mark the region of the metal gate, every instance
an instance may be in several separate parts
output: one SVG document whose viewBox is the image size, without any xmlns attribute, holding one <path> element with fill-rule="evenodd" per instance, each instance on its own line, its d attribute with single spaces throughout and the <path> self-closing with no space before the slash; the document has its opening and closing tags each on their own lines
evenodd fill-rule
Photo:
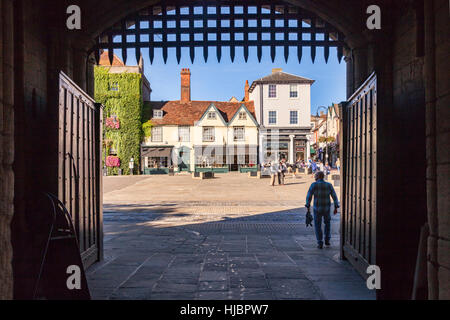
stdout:
<svg viewBox="0 0 450 320">
<path fill-rule="evenodd" d="M 377 175 L 376 171 L 377 165 L 377 75 L 373 73 L 364 83 L 349 99 L 347 103 L 341 106 L 341 149 L 342 171 L 341 176 L 342 182 L 341 203 L 342 207 L 341 222 L 341 253 L 363 276 L 367 277 L 366 270 L 368 265 L 375 264 L 376 242 L 376 213 Z"/>
<path fill-rule="evenodd" d="M 58 158 L 58 197 L 64 204 L 72 217 L 79 243 L 83 263 L 85 268 L 102 258 L 102 243 L 103 239 L 102 228 L 102 193 L 101 168 L 102 108 L 69 78 L 61 72 L 59 78 L 59 135 Z"/>
</svg>

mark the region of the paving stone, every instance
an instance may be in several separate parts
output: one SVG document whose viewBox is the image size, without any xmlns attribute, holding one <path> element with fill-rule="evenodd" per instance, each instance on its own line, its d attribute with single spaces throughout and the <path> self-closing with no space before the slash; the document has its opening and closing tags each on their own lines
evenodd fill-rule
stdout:
<svg viewBox="0 0 450 320">
<path fill-rule="evenodd" d="M 205 263 L 203 267 L 203 272 L 208 271 L 227 271 L 228 267 L 228 264 L 226 263 Z"/>
<path fill-rule="evenodd" d="M 200 281 L 199 284 L 199 291 L 224 291 L 228 289 L 228 286 L 227 281 Z"/>
<path fill-rule="evenodd" d="M 88 270 L 88 281 L 92 297 L 100 299 L 149 299 L 166 300 L 217 299 L 256 300 L 279 299 L 335 299 L 374 298 L 374 293 L 368 291 L 363 280 L 346 261 L 337 260 L 335 255 L 339 253 L 339 215 L 332 217 L 332 247 L 318 251 L 313 228 L 305 228 L 302 216 L 305 210 L 299 206 L 298 200 L 281 200 L 304 198 L 312 178 L 307 176 L 301 185 L 287 184 L 282 190 L 269 188 L 264 181 L 243 178 L 238 174 L 228 174 L 209 182 L 209 187 L 202 183 L 193 188 L 193 182 L 190 176 L 162 177 L 152 177 L 108 193 L 104 195 L 105 262 L 95 265 Z M 158 193 L 154 192 L 155 186 L 164 185 Z M 255 192 L 264 201 L 254 199 Z M 172 192 L 181 188 L 184 192 Z M 112 177 L 105 177 L 105 183 Z"/>
<path fill-rule="evenodd" d="M 204 271 L 200 273 L 200 277 L 199 280 L 202 281 L 222 281 L 227 280 L 227 272 L 221 271 Z"/>
<path fill-rule="evenodd" d="M 236 300 L 272 300 L 276 299 L 272 291 L 268 289 L 256 288 L 239 288 L 241 289 L 231 288 L 230 293 L 231 299 Z"/>
<path fill-rule="evenodd" d="M 318 287 L 321 293 L 325 299 L 334 300 L 340 299 L 347 300 L 371 300 L 376 299 L 376 290 L 369 290 L 365 284 L 360 281 L 318 281 L 313 284 Z"/>
<path fill-rule="evenodd" d="M 151 294 L 151 288 L 123 288 L 121 287 L 111 294 L 110 299 L 115 300 L 142 300 L 149 299 Z"/>
<path fill-rule="evenodd" d="M 265 277 L 263 276 L 251 277 L 230 276 L 230 287 L 233 288 L 268 288 L 268 285 Z"/>
<path fill-rule="evenodd" d="M 152 292 L 156 293 L 157 292 L 193 292 L 197 291 L 198 287 L 198 285 L 197 284 L 175 283 L 171 281 L 158 281 L 156 285 L 154 287 Z"/>
<path fill-rule="evenodd" d="M 279 299 L 320 299 L 320 295 L 316 291 L 311 282 L 307 280 L 289 279 L 269 279 L 269 283 L 270 287 L 274 292 L 275 296 Z"/>
<path fill-rule="evenodd" d="M 302 279 L 306 280 L 306 277 L 302 270 L 298 267 L 294 266 L 280 266 L 278 267 L 263 267 L 262 269 L 268 279 L 283 279 L 287 278 L 294 279 Z"/>
<path fill-rule="evenodd" d="M 198 292 L 198 296 L 197 299 L 200 300 L 225 300 L 230 299 L 230 293 L 229 295 L 228 291 L 221 291 L 223 292 L 217 291 L 200 291 L 202 292 Z"/>
<path fill-rule="evenodd" d="M 152 292 L 149 298 L 151 300 L 193 300 L 196 298 L 197 294 L 196 292 Z"/>
</svg>

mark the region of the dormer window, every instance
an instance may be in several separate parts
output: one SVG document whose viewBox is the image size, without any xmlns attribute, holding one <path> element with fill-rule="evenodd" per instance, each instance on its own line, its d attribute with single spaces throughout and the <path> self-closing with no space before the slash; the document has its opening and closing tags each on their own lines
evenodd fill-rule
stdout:
<svg viewBox="0 0 450 320">
<path fill-rule="evenodd" d="M 246 115 L 247 115 L 245 111 L 241 111 L 239 114 L 239 120 L 245 120 L 247 119 Z"/>
<path fill-rule="evenodd" d="M 208 119 L 216 119 L 216 112 L 209 112 L 208 115 Z"/>
<path fill-rule="evenodd" d="M 163 117 L 163 111 L 161 110 L 153 110 L 153 118 L 158 119 L 162 119 Z"/>
</svg>

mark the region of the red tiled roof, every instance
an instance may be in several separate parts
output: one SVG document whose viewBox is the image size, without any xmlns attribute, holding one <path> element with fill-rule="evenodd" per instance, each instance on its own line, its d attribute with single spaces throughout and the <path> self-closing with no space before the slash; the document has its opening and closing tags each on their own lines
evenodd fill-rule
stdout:
<svg viewBox="0 0 450 320">
<path fill-rule="evenodd" d="M 159 109 L 163 110 L 163 119 L 151 119 L 154 125 L 193 125 L 199 120 L 210 105 L 214 104 L 219 111 L 226 122 L 229 122 L 242 104 L 244 104 L 251 114 L 255 117 L 254 110 L 254 101 L 242 102 L 229 102 L 207 101 L 191 101 L 187 103 L 181 103 L 179 101 L 155 102 L 150 102 L 152 109 Z"/>
<path fill-rule="evenodd" d="M 104 51 L 100 56 L 100 58 L 99 65 L 104 66 L 111 66 L 109 59 L 108 52 L 109 51 Z M 121 59 L 114 54 L 112 66 L 125 66 L 125 65 Z"/>
</svg>

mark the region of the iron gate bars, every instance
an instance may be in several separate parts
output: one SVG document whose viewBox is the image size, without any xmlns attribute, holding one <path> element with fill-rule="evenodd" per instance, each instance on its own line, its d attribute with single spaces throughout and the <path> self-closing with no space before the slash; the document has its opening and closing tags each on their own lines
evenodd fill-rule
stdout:
<svg viewBox="0 0 450 320">
<path fill-rule="evenodd" d="M 312 61 L 316 60 L 316 47 L 324 47 L 324 60 L 328 62 L 330 47 L 336 47 L 338 61 L 342 61 L 344 41 L 343 34 L 311 12 L 281 1 L 277 5 L 266 0 L 266 2 L 256 1 L 190 1 L 188 5 L 183 5 L 176 2 L 164 1 L 136 12 L 123 19 L 110 28 L 104 31 L 97 39 L 97 43 L 93 50 L 98 65 L 101 51 L 108 50 L 109 58 L 112 65 L 114 49 L 121 49 L 122 57 L 125 64 L 127 59 L 127 49 L 135 48 L 136 61 L 140 61 L 141 49 L 148 48 L 150 61 L 153 63 L 156 48 L 162 49 L 163 61 L 167 62 L 169 48 L 175 48 L 178 64 L 181 59 L 181 48 L 189 48 L 191 62 L 195 60 L 195 48 L 202 47 L 205 63 L 208 59 L 208 47 L 215 47 L 218 61 L 222 59 L 222 51 L 223 47 L 229 47 L 231 61 L 234 61 L 237 47 L 242 47 L 245 61 L 248 61 L 250 47 L 256 47 L 258 61 L 261 62 L 263 47 L 270 47 L 271 60 L 275 60 L 277 47 L 284 47 L 284 57 L 287 62 L 290 48 L 297 48 L 298 61 L 301 62 L 303 47 L 310 47 Z"/>
</svg>

